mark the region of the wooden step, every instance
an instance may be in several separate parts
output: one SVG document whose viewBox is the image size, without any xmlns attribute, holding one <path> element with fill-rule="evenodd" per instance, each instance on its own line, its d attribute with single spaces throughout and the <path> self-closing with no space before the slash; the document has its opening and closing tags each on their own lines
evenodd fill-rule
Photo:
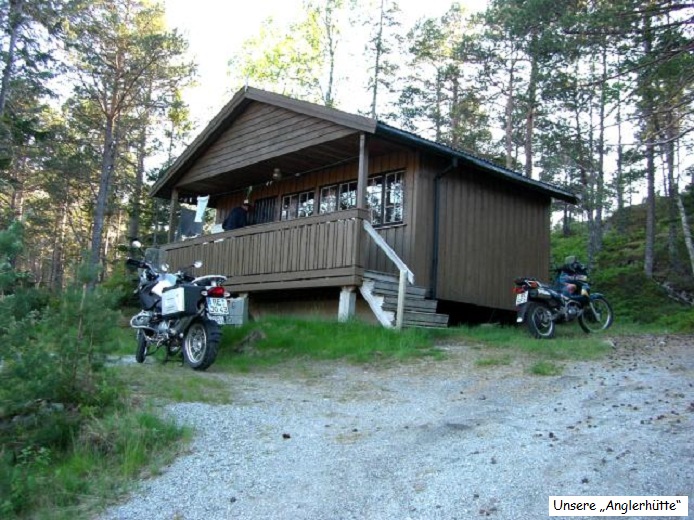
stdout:
<svg viewBox="0 0 694 520">
<path fill-rule="evenodd" d="M 442 314 L 411 312 L 405 312 L 403 323 L 405 326 L 424 327 L 431 327 L 444 328 L 448 326 L 449 316 Z"/>
<path fill-rule="evenodd" d="M 396 298 L 399 291 L 399 283 L 394 284 L 381 281 L 375 281 L 373 289 L 374 293 L 380 294 L 384 296 L 395 295 Z M 425 288 L 421 287 L 408 285 L 406 289 L 406 298 L 410 297 L 422 299 L 425 298 L 427 291 Z"/>
<path fill-rule="evenodd" d="M 398 299 L 399 287 L 399 277 L 395 274 L 370 271 L 365 271 L 364 276 L 364 288 L 369 296 L 369 303 L 385 325 L 390 326 L 394 325 Z M 412 286 L 408 284 L 406 289 L 403 322 L 404 327 L 420 327 L 443 328 L 447 327 L 449 316 L 442 314 L 436 314 L 437 300 L 426 299 L 427 289 L 419 286 Z"/>
<path fill-rule="evenodd" d="M 406 311 L 410 310 L 420 312 L 424 312 L 435 313 L 437 308 L 438 302 L 435 300 L 423 299 L 406 297 L 405 302 L 405 309 Z M 397 295 L 385 295 L 382 309 L 386 310 L 397 311 Z"/>
</svg>

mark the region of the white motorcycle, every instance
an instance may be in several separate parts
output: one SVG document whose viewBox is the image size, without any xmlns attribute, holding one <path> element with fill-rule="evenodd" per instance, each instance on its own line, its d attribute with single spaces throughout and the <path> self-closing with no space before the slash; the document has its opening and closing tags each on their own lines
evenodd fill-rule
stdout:
<svg viewBox="0 0 694 520">
<path fill-rule="evenodd" d="M 160 348 L 166 348 L 166 358 L 182 356 L 185 363 L 194 370 L 205 370 L 215 361 L 221 338 L 221 327 L 228 319 L 231 295 L 222 285 L 227 278 L 222 275 L 208 275 L 195 278 L 186 272 L 191 268 L 200 268 L 203 264 L 198 261 L 191 266 L 172 273 L 168 273 L 168 265 L 164 264 L 157 268 L 147 261 L 128 257 L 126 266 L 139 269 L 139 284 L 134 293 L 138 295 L 142 310 L 131 318 L 130 326 L 137 330 L 136 362 L 142 363 Z M 141 250 L 141 244 L 136 241 L 133 246 Z"/>
</svg>

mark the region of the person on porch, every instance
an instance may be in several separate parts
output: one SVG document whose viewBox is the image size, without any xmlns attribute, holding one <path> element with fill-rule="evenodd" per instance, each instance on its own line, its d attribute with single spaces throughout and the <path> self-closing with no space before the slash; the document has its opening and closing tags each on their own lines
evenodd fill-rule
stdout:
<svg viewBox="0 0 694 520">
<path fill-rule="evenodd" d="M 242 204 L 243 205 L 233 208 L 232 210 L 223 222 L 222 227 L 225 231 L 237 229 L 244 227 L 249 223 L 248 213 L 250 208 L 249 200 L 245 199 Z"/>
</svg>

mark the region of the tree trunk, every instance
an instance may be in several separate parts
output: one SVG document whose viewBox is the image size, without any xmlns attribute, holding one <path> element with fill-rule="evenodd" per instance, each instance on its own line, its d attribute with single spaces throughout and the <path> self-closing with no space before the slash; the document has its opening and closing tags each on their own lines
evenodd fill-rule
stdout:
<svg viewBox="0 0 694 520">
<path fill-rule="evenodd" d="M 380 14 L 378 30 L 376 37 L 376 47 L 373 82 L 372 92 L 371 113 L 371 117 L 375 119 L 377 115 L 377 97 L 381 63 L 383 28 L 384 8 L 385 10 L 384 0 L 381 0 L 380 5 Z"/>
<path fill-rule="evenodd" d="M 652 125 L 648 124 L 650 136 L 646 145 L 646 150 L 647 172 L 646 170 L 647 184 L 646 219 L 646 230 L 644 254 L 644 273 L 649 278 L 653 278 L 654 266 L 655 223 L 656 212 L 655 195 L 655 172 L 654 151 Z"/>
<path fill-rule="evenodd" d="M 649 278 L 653 278 L 654 267 L 655 224 L 656 214 L 655 187 L 655 151 L 654 146 L 656 124 L 654 112 L 652 86 L 648 83 L 643 86 L 643 103 L 645 112 L 646 136 L 645 150 L 646 158 L 647 197 L 646 210 L 646 231 L 644 251 L 644 273 Z M 644 23 L 644 53 L 646 57 L 650 58 L 652 54 L 652 36 L 650 28 L 650 18 L 647 14 Z M 650 81 L 648 77 L 642 79 L 646 82 Z"/>
<path fill-rule="evenodd" d="M 103 235 L 113 172 L 115 161 L 117 144 L 115 136 L 115 129 L 116 123 L 115 116 L 108 114 L 106 120 L 106 126 L 104 134 L 100 180 L 94 215 L 94 222 L 92 232 L 90 260 L 90 266 L 97 267 L 100 263 L 102 251 Z"/>
<path fill-rule="evenodd" d="M 506 167 L 512 170 L 513 164 L 513 120 L 514 98 L 514 84 L 515 62 L 512 57 L 508 70 L 509 74 L 509 79 L 508 92 L 506 100 L 505 113 L 505 137 Z"/>
<path fill-rule="evenodd" d="M 674 120 L 675 115 L 671 113 L 669 116 L 671 120 L 666 126 L 664 134 L 666 142 L 664 146 L 667 173 L 668 197 L 668 214 L 669 218 L 668 229 L 668 248 L 670 268 L 676 270 L 679 266 L 677 251 L 677 230 L 678 208 L 679 198 L 677 182 L 675 178 L 675 140 L 677 132 Z"/>
<path fill-rule="evenodd" d="M 694 244 L 692 240 L 691 230 L 687 218 L 685 208 L 680 195 L 678 194 L 676 198 L 677 205 L 681 221 L 685 243 L 690 261 L 691 273 L 694 277 Z"/>
<path fill-rule="evenodd" d="M 140 228 L 140 221 L 142 202 L 142 193 L 143 189 L 145 168 L 144 161 L 146 153 L 146 147 L 147 139 L 146 132 L 147 124 L 143 122 L 138 138 L 137 149 L 137 163 L 135 179 L 135 183 L 133 189 L 132 200 L 128 230 L 128 241 L 139 238 Z"/>
<path fill-rule="evenodd" d="M 6 103 L 9 95 L 9 86 L 14 64 L 17 41 L 22 21 L 24 0 L 9 0 L 8 26 L 10 30 L 8 48 L 5 54 L 4 66 L 0 88 L 0 118 L 4 115 Z"/>
<path fill-rule="evenodd" d="M 593 208 L 594 206 L 594 216 L 592 224 L 590 242 L 589 265 L 593 265 L 595 258 L 602 249 L 603 235 L 603 215 L 604 193 L 604 168 L 605 146 L 605 116 L 606 100 L 605 89 L 607 85 L 607 50 L 603 45 L 602 54 L 602 71 L 599 113 L 597 153 L 598 155 L 598 162 L 594 187 Z"/>
<path fill-rule="evenodd" d="M 538 65 L 536 57 L 531 56 L 531 68 L 528 89 L 528 103 L 526 115 L 525 142 L 525 176 L 532 179 L 533 161 L 533 140 L 536 103 L 536 96 L 538 76 Z"/>
<path fill-rule="evenodd" d="M 64 267 L 64 256 L 65 238 L 67 226 L 68 204 L 68 197 L 67 193 L 60 209 L 62 214 L 55 220 L 58 223 L 54 238 L 51 268 L 51 273 L 49 283 L 50 288 L 54 291 L 58 292 L 62 290 L 64 281 L 63 275 Z"/>
<path fill-rule="evenodd" d="M 615 187 L 617 203 L 617 220 L 616 224 L 618 233 L 623 236 L 626 233 L 627 221 L 625 209 L 624 190 L 623 156 L 622 133 L 621 102 L 621 91 L 618 90 L 617 96 L 617 157 Z"/>
<path fill-rule="evenodd" d="M 453 148 L 459 148 L 460 144 L 460 137 L 459 128 L 461 125 L 459 110 L 460 111 L 459 102 L 459 80 L 457 74 L 453 74 L 452 80 L 452 94 L 450 116 L 451 137 L 450 144 Z"/>
</svg>

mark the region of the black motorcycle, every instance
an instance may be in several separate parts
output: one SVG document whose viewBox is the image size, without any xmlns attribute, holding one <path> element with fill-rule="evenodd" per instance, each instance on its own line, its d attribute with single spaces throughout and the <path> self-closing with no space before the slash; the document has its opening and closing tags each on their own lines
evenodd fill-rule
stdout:
<svg viewBox="0 0 694 520">
<path fill-rule="evenodd" d="M 191 266 L 173 273 L 168 273 L 168 265 L 164 264 L 157 268 L 150 262 L 134 258 L 128 258 L 125 265 L 139 270 L 139 284 L 134 293 L 138 295 L 142 310 L 131 318 L 130 326 L 137 330 L 136 362 L 141 363 L 160 348 L 165 348 L 166 358 L 182 356 L 185 363 L 194 370 L 205 370 L 216 360 L 221 336 L 221 326 L 226 323 L 229 313 L 231 295 L 222 285 L 226 278 L 222 275 L 209 275 L 195 278 L 187 272 L 191 268 L 201 268 L 202 262 L 196 262 Z M 140 242 L 134 242 L 133 246 L 141 250 Z"/>
<path fill-rule="evenodd" d="M 521 277 L 514 280 L 514 291 L 516 298 L 517 323 L 525 323 L 533 336 L 540 339 L 549 339 L 555 336 L 555 324 L 577 320 L 583 332 L 592 333 L 605 330 L 611 326 L 614 317 L 612 307 L 601 293 L 591 293 L 587 269 L 573 257 L 569 257 L 563 266 L 556 270 L 556 277 L 553 285 L 544 284 L 535 278 Z"/>
</svg>

